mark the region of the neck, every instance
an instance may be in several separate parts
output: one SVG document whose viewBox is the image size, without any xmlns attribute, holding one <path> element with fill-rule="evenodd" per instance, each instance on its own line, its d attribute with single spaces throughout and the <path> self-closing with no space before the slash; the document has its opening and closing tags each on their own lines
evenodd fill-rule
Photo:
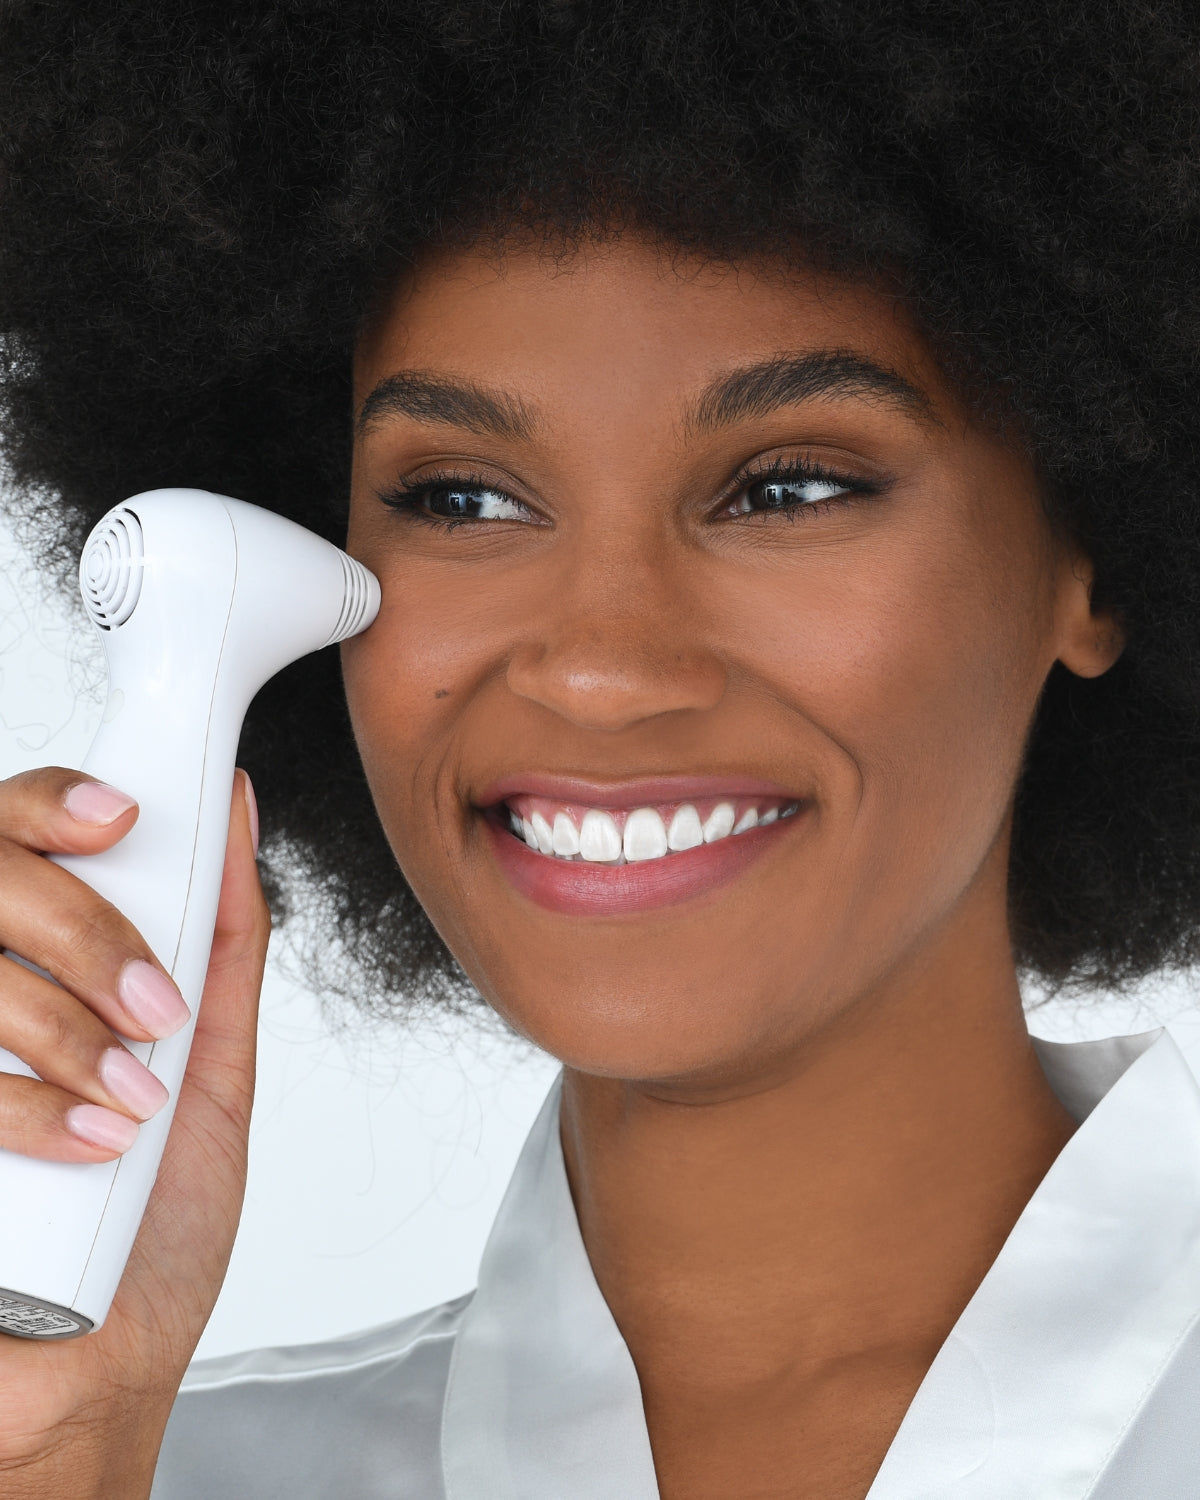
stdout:
<svg viewBox="0 0 1200 1500">
<path fill-rule="evenodd" d="M 1005 931 L 981 944 L 979 931 L 952 936 L 945 950 L 844 1010 L 838 1020 L 796 1049 L 785 1069 L 772 1057 L 771 1082 L 696 1094 L 700 1102 L 642 1083 L 565 1072 L 561 1130 L 569 1179 L 591 1265 L 639 1371 L 649 1416 L 659 1401 L 727 1404 L 821 1381 L 823 1371 L 855 1365 L 906 1370 L 902 1382 L 914 1389 L 1075 1125 L 1045 1081 L 1027 1031 Z"/>
</svg>

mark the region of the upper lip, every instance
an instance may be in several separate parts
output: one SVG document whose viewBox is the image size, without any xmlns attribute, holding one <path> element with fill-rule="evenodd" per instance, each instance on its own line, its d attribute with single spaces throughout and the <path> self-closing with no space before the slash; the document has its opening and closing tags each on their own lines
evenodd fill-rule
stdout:
<svg viewBox="0 0 1200 1500">
<path fill-rule="evenodd" d="M 473 801 L 481 808 L 491 807 L 519 794 L 538 796 L 553 801 L 599 808 L 628 809 L 722 796 L 778 798 L 789 801 L 802 800 L 802 794 L 777 782 L 741 775 L 673 775 L 602 781 L 573 776 L 530 772 L 503 776 L 489 783 Z"/>
</svg>

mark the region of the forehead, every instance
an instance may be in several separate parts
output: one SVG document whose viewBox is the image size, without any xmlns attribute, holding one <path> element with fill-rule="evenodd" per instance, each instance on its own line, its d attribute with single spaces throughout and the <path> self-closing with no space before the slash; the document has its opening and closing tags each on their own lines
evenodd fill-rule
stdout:
<svg viewBox="0 0 1200 1500">
<path fill-rule="evenodd" d="M 895 374 L 897 387 L 912 388 L 943 414 L 958 404 L 901 296 L 881 282 L 873 284 L 776 261 L 730 263 L 688 255 L 629 237 L 560 252 L 511 246 L 499 252 L 438 250 L 396 281 L 362 328 L 354 356 L 357 405 L 388 376 L 404 370 L 440 371 L 523 394 L 533 403 L 570 404 L 570 393 L 608 391 L 611 406 L 641 412 L 676 409 L 728 371 L 811 355 L 847 357 Z"/>
</svg>

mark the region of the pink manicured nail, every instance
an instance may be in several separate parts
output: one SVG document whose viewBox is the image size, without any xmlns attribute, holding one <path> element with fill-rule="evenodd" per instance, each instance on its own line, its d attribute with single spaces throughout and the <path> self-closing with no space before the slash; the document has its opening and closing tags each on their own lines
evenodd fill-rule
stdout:
<svg viewBox="0 0 1200 1500">
<path fill-rule="evenodd" d="M 249 776 L 243 772 L 244 782 L 244 790 L 254 854 L 257 859 L 259 849 L 259 817 L 256 798 Z"/>
<path fill-rule="evenodd" d="M 63 804 L 72 817 L 81 822 L 96 825 L 107 825 L 123 813 L 136 805 L 136 800 L 103 782 L 81 782 L 70 788 L 63 799 Z"/>
<path fill-rule="evenodd" d="M 190 1017 L 190 1011 L 172 982 L 150 963 L 143 960 L 130 960 L 121 970 L 117 984 L 117 995 L 126 1011 L 156 1038 L 164 1038 L 173 1034 L 183 1027 Z"/>
<path fill-rule="evenodd" d="M 168 1090 L 145 1066 L 122 1046 L 108 1048 L 102 1055 L 98 1068 L 99 1078 L 109 1092 L 139 1120 L 147 1120 L 160 1110 L 169 1098 Z"/>
<path fill-rule="evenodd" d="M 69 1109 L 64 1117 L 67 1129 L 78 1138 L 99 1148 L 123 1153 L 135 1142 L 139 1131 L 138 1124 L 125 1116 L 102 1107 L 88 1104 L 80 1104 Z"/>
</svg>

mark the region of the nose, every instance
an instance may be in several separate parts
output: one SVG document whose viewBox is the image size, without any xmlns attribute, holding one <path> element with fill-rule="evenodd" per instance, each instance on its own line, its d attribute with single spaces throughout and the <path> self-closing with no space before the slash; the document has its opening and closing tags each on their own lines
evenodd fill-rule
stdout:
<svg viewBox="0 0 1200 1500">
<path fill-rule="evenodd" d="M 553 600 L 532 609 L 521 641 L 510 654 L 506 677 L 510 690 L 583 728 L 611 732 L 629 729 L 660 715 L 713 708 L 726 692 L 727 672 L 724 663 L 706 643 L 702 608 L 687 582 L 645 556 L 599 567 L 596 559 L 557 580 Z"/>
</svg>

